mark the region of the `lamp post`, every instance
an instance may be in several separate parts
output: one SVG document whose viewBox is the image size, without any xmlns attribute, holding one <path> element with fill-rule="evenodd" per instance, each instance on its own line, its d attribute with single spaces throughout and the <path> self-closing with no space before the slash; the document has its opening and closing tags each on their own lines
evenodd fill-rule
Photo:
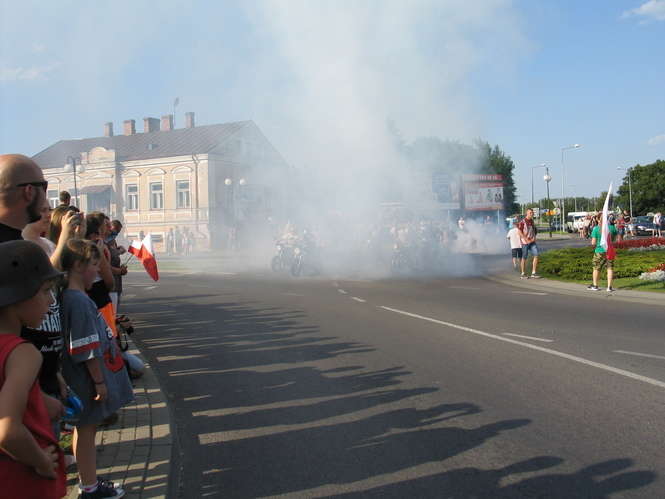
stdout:
<svg viewBox="0 0 665 499">
<path fill-rule="evenodd" d="M 632 193 L 631 172 L 631 168 L 617 167 L 617 170 L 624 170 L 627 172 L 629 183 L 629 197 L 630 211 L 630 215 L 631 219 L 633 218 L 633 214 Z"/>
<path fill-rule="evenodd" d="M 76 207 L 80 209 L 79 191 L 78 193 L 76 176 L 77 174 L 77 159 L 73 156 L 67 156 L 67 163 L 64 169 L 67 172 L 73 172 L 74 187 L 76 202 Z M 79 159 L 78 172 L 81 173 L 84 171 L 84 168 Z"/>
<path fill-rule="evenodd" d="M 571 188 L 573 197 L 574 197 L 574 209 L 576 213 L 577 211 L 577 201 L 575 193 L 576 185 L 571 184 L 571 185 L 568 186 Z"/>
<path fill-rule="evenodd" d="M 546 163 L 542 163 L 538 165 L 536 165 L 531 167 L 531 200 L 532 208 L 535 203 L 534 198 L 534 170 L 538 168 L 547 168 Z M 540 220 L 540 208 L 539 211 L 538 217 Z"/>
<path fill-rule="evenodd" d="M 539 168 L 546 168 L 546 163 L 541 163 L 541 164 L 534 166 L 531 167 L 531 203 L 533 206 L 534 202 L 534 169 Z"/>
<path fill-rule="evenodd" d="M 546 173 L 543 178 L 545 180 L 547 187 L 548 212 L 549 215 L 549 212 L 550 197 L 549 188 L 549 184 L 552 179 L 552 178 L 549 174 L 549 168 L 545 166 L 546 172 Z M 549 233 L 549 237 L 552 238 L 552 228 L 551 219 L 552 218 L 548 217 Z"/>
<path fill-rule="evenodd" d="M 237 198 L 235 184 L 234 180 L 231 178 L 226 178 L 223 183 L 231 189 L 231 195 L 230 199 L 232 204 L 233 218 L 233 227 L 236 228 L 237 222 Z M 246 179 L 240 178 L 237 182 L 238 186 L 242 186 L 246 185 Z"/>
<path fill-rule="evenodd" d="M 565 216 L 565 175 L 564 152 L 567 150 L 579 149 L 582 146 L 579 144 L 572 144 L 574 145 L 563 147 L 561 149 L 561 157 L 562 173 L 561 196 L 562 200 L 561 207 L 561 221 L 562 229 L 564 224 Z"/>
</svg>

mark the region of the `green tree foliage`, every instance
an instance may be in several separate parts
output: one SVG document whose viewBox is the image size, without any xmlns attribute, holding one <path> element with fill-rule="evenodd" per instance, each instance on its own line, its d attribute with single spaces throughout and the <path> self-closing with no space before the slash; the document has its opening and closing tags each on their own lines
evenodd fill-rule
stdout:
<svg viewBox="0 0 665 499">
<path fill-rule="evenodd" d="M 655 162 L 647 165 L 636 165 L 630 168 L 630 178 L 632 185 L 632 193 L 633 215 L 644 215 L 650 212 L 665 211 L 665 160 L 656 160 Z M 618 193 L 616 203 L 624 209 L 628 209 L 630 205 L 629 192 L 629 180 L 627 172 L 622 184 L 618 189 Z"/>
<path fill-rule="evenodd" d="M 457 175 L 466 173 L 489 174 L 499 174 L 504 176 L 504 208 L 507 213 L 515 213 L 520 209 L 515 201 L 516 195 L 513 174 L 515 166 L 511 158 L 507 155 L 497 146 L 492 147 L 487 142 L 479 141 L 472 145 L 464 144 L 457 141 L 443 140 L 437 137 L 421 137 L 416 139 L 410 144 L 405 143 L 400 132 L 390 120 L 387 125 L 396 149 L 416 168 L 424 169 L 433 174 L 438 173 L 446 173 Z"/>
<path fill-rule="evenodd" d="M 481 152 L 484 162 L 479 173 L 495 174 L 499 174 L 503 176 L 504 182 L 504 208 L 507 213 L 514 213 L 518 211 L 519 207 L 515 201 L 516 195 L 516 188 L 514 184 L 513 173 L 515 166 L 511 157 L 507 155 L 496 145 L 492 148 L 487 142 L 479 142 L 475 145 Z"/>
</svg>

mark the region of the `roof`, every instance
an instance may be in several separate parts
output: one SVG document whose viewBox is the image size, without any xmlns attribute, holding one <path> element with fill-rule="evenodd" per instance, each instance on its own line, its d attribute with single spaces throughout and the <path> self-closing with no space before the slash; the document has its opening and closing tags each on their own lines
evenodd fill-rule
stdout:
<svg viewBox="0 0 665 499">
<path fill-rule="evenodd" d="M 78 157 L 80 153 L 89 151 L 95 147 L 102 147 L 115 150 L 116 154 L 116 161 L 124 161 L 207 153 L 211 151 L 237 132 L 252 122 L 248 121 L 221 124 L 198 126 L 191 128 L 185 128 L 168 131 L 160 131 L 148 133 L 137 133 L 133 135 L 116 135 L 112 137 L 102 137 L 68 140 L 61 140 L 33 156 L 32 159 L 43 169 L 62 167 L 66 162 L 68 156 Z"/>
</svg>

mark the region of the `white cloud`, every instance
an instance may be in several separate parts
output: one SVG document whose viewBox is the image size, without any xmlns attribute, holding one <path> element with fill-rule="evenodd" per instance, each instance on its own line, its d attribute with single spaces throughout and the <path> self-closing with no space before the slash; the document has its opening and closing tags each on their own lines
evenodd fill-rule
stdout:
<svg viewBox="0 0 665 499">
<path fill-rule="evenodd" d="M 665 144 L 665 134 L 661 134 L 650 138 L 647 142 L 648 144 L 652 146 L 663 144 Z"/>
<path fill-rule="evenodd" d="M 47 74 L 54 70 L 58 67 L 59 63 L 51 63 L 51 64 L 40 66 L 34 66 L 25 68 L 23 67 L 8 67 L 0 68 L 0 81 L 18 81 L 33 80 L 45 78 Z"/>
<path fill-rule="evenodd" d="M 638 17 L 645 21 L 653 20 L 658 21 L 665 21 L 665 0 L 648 0 L 637 8 L 625 11 L 622 17 Z"/>
</svg>

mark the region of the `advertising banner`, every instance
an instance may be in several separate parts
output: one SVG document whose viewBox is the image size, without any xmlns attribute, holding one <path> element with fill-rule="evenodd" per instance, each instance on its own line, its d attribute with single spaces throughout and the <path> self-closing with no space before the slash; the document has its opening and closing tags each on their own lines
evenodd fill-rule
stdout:
<svg viewBox="0 0 665 499">
<path fill-rule="evenodd" d="M 449 210 L 459 210 L 461 207 L 461 199 L 459 176 L 447 173 L 434 173 L 432 176 L 432 190 L 438 203 L 441 208 Z"/>
<path fill-rule="evenodd" d="M 464 202 L 466 210 L 482 210 L 486 211 L 503 209 L 503 175 L 485 174 L 468 175 L 463 175 L 464 191 Z"/>
</svg>

